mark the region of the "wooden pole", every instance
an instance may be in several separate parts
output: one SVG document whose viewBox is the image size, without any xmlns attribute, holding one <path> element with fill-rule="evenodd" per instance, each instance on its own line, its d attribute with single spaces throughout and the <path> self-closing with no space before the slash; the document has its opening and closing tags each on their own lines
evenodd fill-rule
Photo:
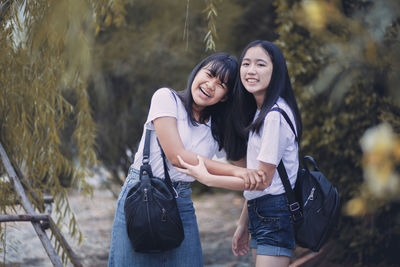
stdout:
<svg viewBox="0 0 400 267">
<path fill-rule="evenodd" d="M 18 178 L 12 165 L 1 142 L 0 143 L 0 154 L 3 164 L 10 179 L 13 183 L 18 196 L 22 205 L 26 212 L 30 215 L 36 215 L 33 207 L 29 201 L 28 197 L 26 195 L 22 185 Z M 57 267 L 62 267 L 63 266 L 60 258 L 52 245 L 50 240 L 46 234 L 44 230 L 43 231 L 39 222 L 35 221 L 31 221 L 32 224 L 35 230 L 53 265 Z"/>
<path fill-rule="evenodd" d="M 15 200 L 7 200 L 5 201 L 5 205 L 9 205 L 13 206 L 14 205 L 19 205 L 21 204 L 19 200 L 17 199 Z M 53 197 L 49 196 L 44 196 L 43 199 L 43 203 L 46 204 L 51 204 L 55 201 L 53 201 Z"/>
<path fill-rule="evenodd" d="M 44 205 L 40 205 L 41 203 L 39 196 L 33 191 L 30 182 L 25 177 L 17 164 L 13 159 L 10 159 L 11 164 L 15 171 L 17 176 L 20 180 L 25 190 L 34 200 L 38 209 L 40 212 L 44 212 L 45 210 L 43 209 L 45 209 Z"/>
<path fill-rule="evenodd" d="M 48 221 L 49 219 L 49 215 L 47 214 L 38 214 L 34 215 L 26 214 L 20 214 L 18 215 L 0 215 L 0 222 L 20 221 Z"/>
<path fill-rule="evenodd" d="M 68 255 L 71 262 L 75 267 L 81 267 L 83 266 L 80 261 L 80 260 L 69 245 L 68 243 L 62 234 L 59 230 L 56 224 L 51 217 L 49 217 L 50 227 L 52 230 L 57 239 L 62 245 Z"/>
</svg>

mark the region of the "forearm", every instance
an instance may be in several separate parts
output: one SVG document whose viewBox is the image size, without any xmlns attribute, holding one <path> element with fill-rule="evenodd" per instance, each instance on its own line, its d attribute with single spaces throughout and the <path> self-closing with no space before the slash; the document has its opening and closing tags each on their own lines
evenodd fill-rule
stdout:
<svg viewBox="0 0 400 267">
<path fill-rule="evenodd" d="M 208 186 L 213 187 L 225 188 L 226 189 L 242 191 L 245 190 L 245 185 L 243 179 L 237 177 L 231 176 L 225 176 L 209 174 L 209 175 L 196 178 L 198 181 Z"/>
<path fill-rule="evenodd" d="M 242 168 L 231 164 L 210 159 L 204 157 L 204 163 L 207 169 L 211 174 L 218 175 L 236 176 L 234 171 L 238 171 Z M 178 150 L 174 153 L 172 153 L 167 157 L 171 164 L 176 167 L 182 167 L 177 158 L 178 154 L 186 163 L 193 165 L 197 165 L 198 163 L 197 154 L 184 149 Z"/>
<path fill-rule="evenodd" d="M 245 200 L 240 217 L 238 222 L 238 226 L 243 226 L 247 227 L 249 222 L 248 214 L 247 201 L 248 200 Z"/>
</svg>

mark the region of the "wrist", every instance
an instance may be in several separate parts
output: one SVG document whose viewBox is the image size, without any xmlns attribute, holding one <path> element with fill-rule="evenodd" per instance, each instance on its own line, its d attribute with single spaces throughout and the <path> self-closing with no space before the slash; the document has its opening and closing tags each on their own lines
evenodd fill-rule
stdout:
<svg viewBox="0 0 400 267">
<path fill-rule="evenodd" d="M 244 168 L 238 166 L 234 166 L 231 170 L 232 170 L 232 173 L 230 175 L 241 178 L 241 174 L 242 174 Z"/>
<path fill-rule="evenodd" d="M 248 220 L 244 220 L 240 219 L 239 220 L 237 223 L 237 227 L 242 227 L 247 228 L 248 226 Z"/>
<path fill-rule="evenodd" d="M 198 180 L 202 183 L 210 187 L 212 187 L 213 186 L 212 181 L 213 183 L 212 175 L 208 173 L 208 174 L 205 175 L 201 175 Z"/>
</svg>

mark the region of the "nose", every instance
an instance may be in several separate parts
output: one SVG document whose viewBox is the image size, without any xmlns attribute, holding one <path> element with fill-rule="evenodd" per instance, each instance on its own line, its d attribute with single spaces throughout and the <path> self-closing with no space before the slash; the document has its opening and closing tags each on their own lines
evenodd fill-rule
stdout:
<svg viewBox="0 0 400 267">
<path fill-rule="evenodd" d="M 207 83 L 207 85 L 209 89 L 214 91 L 219 84 L 220 82 L 218 78 L 215 77 Z"/>
<path fill-rule="evenodd" d="M 248 74 L 254 74 L 256 71 L 255 65 L 254 64 L 250 64 L 247 71 Z"/>
</svg>

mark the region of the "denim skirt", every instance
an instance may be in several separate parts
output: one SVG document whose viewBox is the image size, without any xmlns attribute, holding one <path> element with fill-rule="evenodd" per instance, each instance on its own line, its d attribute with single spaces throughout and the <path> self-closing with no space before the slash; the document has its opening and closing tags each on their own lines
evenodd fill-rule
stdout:
<svg viewBox="0 0 400 267">
<path fill-rule="evenodd" d="M 108 267 L 126 267 L 130 266 L 135 267 L 184 267 L 188 266 L 199 267 L 203 267 L 202 251 L 199 232 L 194 207 L 191 198 L 191 194 L 192 190 L 189 182 L 173 182 L 174 187 L 178 193 L 177 204 L 183 224 L 185 238 L 179 247 L 174 249 L 159 253 L 143 253 L 135 252 L 129 240 L 126 228 L 124 209 L 124 205 L 125 199 L 129 191 L 139 179 L 139 171 L 132 168 L 129 171 L 127 178 L 123 186 L 117 202 L 117 206 L 112 231 L 111 242 L 108 263 Z"/>
<path fill-rule="evenodd" d="M 248 201 L 249 231 L 251 235 L 250 247 L 253 249 L 257 249 L 257 255 L 282 256 L 291 257 L 295 246 L 295 242 L 294 227 L 291 218 L 291 214 L 288 207 L 287 199 L 285 194 L 278 195 L 267 195 L 254 199 Z"/>
</svg>

